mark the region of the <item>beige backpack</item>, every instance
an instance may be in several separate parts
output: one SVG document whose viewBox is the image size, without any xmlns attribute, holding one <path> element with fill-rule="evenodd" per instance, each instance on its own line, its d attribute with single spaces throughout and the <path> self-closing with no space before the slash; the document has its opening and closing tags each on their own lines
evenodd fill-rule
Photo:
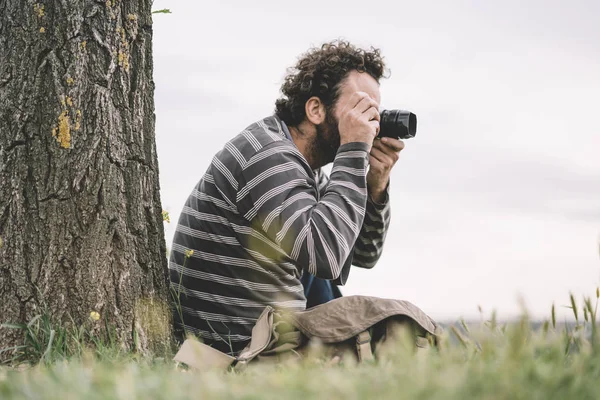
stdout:
<svg viewBox="0 0 600 400">
<path fill-rule="evenodd" d="M 193 339 L 186 339 L 174 360 L 183 363 L 194 369 L 205 370 L 213 368 L 224 369 L 231 367 L 240 371 L 252 361 L 279 361 L 283 358 L 303 358 L 311 349 L 311 345 L 318 344 L 319 349 L 334 363 L 340 361 L 349 356 L 360 362 L 372 360 L 385 348 L 385 343 L 403 334 L 408 334 L 416 348 L 436 346 L 440 329 L 434 321 L 416 306 L 406 301 L 364 296 L 349 296 L 336 299 L 302 312 L 284 313 L 267 306 L 253 328 L 250 343 L 235 358 Z"/>
</svg>

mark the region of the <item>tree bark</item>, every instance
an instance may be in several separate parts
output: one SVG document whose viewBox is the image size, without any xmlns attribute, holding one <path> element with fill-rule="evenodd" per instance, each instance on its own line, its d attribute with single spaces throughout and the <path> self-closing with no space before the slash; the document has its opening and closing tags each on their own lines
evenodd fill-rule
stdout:
<svg viewBox="0 0 600 400">
<path fill-rule="evenodd" d="M 144 346 L 166 341 L 169 330 L 167 303 L 167 271 L 155 134 L 151 0 L 0 0 L 0 241 L 0 322 L 27 322 L 45 307 L 59 320 L 84 323 L 94 311 L 116 328 L 123 343 L 130 344 L 135 330 Z M 22 338 L 22 333 L 0 328 L 0 349 L 18 343 Z"/>
</svg>

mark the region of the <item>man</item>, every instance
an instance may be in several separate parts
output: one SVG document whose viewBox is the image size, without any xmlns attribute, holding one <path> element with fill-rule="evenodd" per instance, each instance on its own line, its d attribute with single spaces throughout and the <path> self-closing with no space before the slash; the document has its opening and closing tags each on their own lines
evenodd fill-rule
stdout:
<svg viewBox="0 0 600 400">
<path fill-rule="evenodd" d="M 301 310 L 316 305 L 340 295 L 335 284 L 345 284 L 351 265 L 371 269 L 379 258 L 390 220 L 388 190 L 389 174 L 405 144 L 392 138 L 376 139 L 379 129 L 380 80 L 386 67 L 377 49 L 366 51 L 343 41 L 334 41 L 305 53 L 284 81 L 281 99 L 277 100 L 275 114 L 251 125 L 232 139 L 215 155 L 210 166 L 187 200 L 179 220 L 171 251 L 169 266 L 174 303 L 175 326 L 181 331 L 192 333 L 219 350 L 235 355 L 248 343 L 255 321 L 267 305 L 280 309 Z M 332 161 L 333 165 L 329 179 L 320 169 Z"/>
</svg>

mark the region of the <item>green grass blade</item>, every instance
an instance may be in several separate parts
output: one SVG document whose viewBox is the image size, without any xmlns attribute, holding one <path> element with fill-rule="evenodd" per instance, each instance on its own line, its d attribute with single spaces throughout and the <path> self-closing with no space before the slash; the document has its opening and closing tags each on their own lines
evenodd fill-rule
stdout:
<svg viewBox="0 0 600 400">
<path fill-rule="evenodd" d="M 579 323 L 578 309 L 577 306 L 573 293 L 570 293 L 571 308 L 572 308 L 575 318 L 576 322 Z"/>
<path fill-rule="evenodd" d="M 49 338 L 47 347 L 44 353 L 41 358 L 41 360 L 47 360 L 47 356 L 50 354 L 55 335 L 55 330 L 52 329 L 50 332 L 50 336 Z"/>
<path fill-rule="evenodd" d="M 25 329 L 27 325 L 19 324 L 8 323 L 4 323 L 0 325 L 0 328 L 15 329 Z"/>
<path fill-rule="evenodd" d="M 29 328 L 42 317 L 42 314 L 38 314 L 33 318 L 32 319 L 26 326 Z"/>
<path fill-rule="evenodd" d="M 11 351 L 16 350 L 22 349 L 26 347 L 25 345 L 17 345 L 19 346 L 7 347 L 9 348 L 0 349 L 0 354 Z"/>
</svg>

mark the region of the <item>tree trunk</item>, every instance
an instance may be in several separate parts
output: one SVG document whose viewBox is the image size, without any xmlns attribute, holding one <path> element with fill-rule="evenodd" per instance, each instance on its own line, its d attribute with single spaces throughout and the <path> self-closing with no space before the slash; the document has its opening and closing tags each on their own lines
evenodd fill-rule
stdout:
<svg viewBox="0 0 600 400">
<path fill-rule="evenodd" d="M 0 0 L 0 241 L 0 322 L 27 322 L 46 307 L 58 320 L 84 323 L 94 311 L 115 327 L 122 341 L 130 344 L 134 331 L 148 345 L 168 338 L 167 301 L 167 267 L 155 141 L 154 88 L 153 82 L 151 0 Z M 22 341 L 22 333 L 0 328 L 0 349 Z"/>
</svg>

